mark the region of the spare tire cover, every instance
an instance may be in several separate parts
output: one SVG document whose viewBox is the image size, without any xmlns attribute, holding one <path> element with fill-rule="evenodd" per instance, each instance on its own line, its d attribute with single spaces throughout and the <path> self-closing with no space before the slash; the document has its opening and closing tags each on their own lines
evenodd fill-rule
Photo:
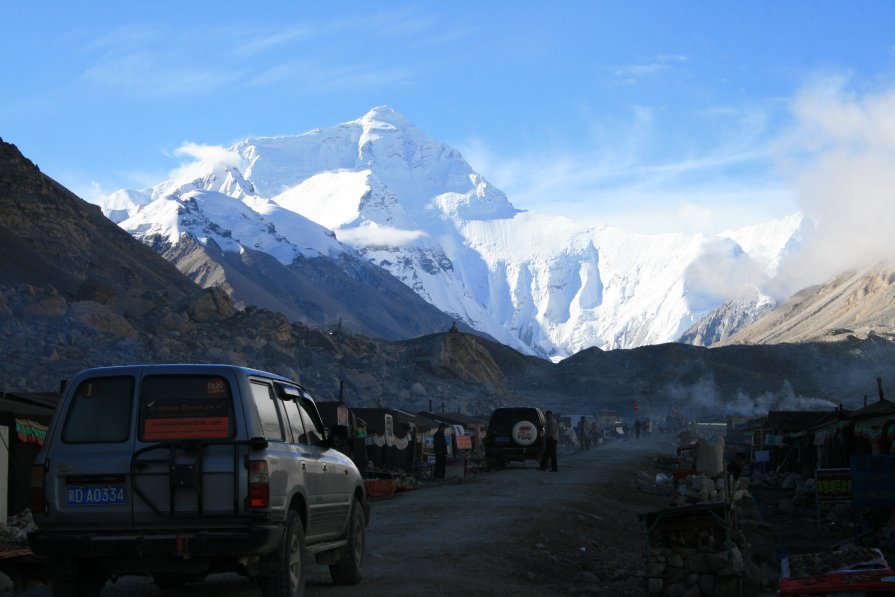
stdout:
<svg viewBox="0 0 895 597">
<path fill-rule="evenodd" d="M 520 420 L 512 427 L 512 438 L 515 443 L 522 446 L 529 446 L 535 443 L 538 436 L 538 427 L 532 422 L 525 420 Z"/>
</svg>

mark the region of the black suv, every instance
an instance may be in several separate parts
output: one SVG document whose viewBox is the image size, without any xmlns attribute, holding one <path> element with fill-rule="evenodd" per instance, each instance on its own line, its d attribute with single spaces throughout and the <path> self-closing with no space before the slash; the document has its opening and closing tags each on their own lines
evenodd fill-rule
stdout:
<svg viewBox="0 0 895 597">
<path fill-rule="evenodd" d="M 522 461 L 541 458 L 545 441 L 545 415 L 541 409 L 532 407 L 505 407 L 496 409 L 492 412 L 485 440 L 485 448 L 486 458 L 498 468 L 503 468 L 508 461 Z"/>
</svg>

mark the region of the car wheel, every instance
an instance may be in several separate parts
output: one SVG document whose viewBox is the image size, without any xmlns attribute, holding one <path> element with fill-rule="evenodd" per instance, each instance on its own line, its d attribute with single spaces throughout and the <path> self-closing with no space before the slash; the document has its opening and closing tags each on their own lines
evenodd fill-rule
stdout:
<svg viewBox="0 0 895 597">
<path fill-rule="evenodd" d="M 259 581 L 262 597 L 300 597 L 304 595 L 306 576 L 305 564 L 306 560 L 304 532 L 303 524 L 295 511 L 290 511 L 287 517 L 286 532 L 277 553 L 277 564 L 272 575 L 260 576 Z"/>
<path fill-rule="evenodd" d="M 352 501 L 347 539 L 348 541 L 347 552 L 335 563 L 329 566 L 330 574 L 335 584 L 340 585 L 353 585 L 359 583 L 362 577 L 361 572 L 365 549 L 365 517 L 360 503 L 355 497 Z"/>
</svg>

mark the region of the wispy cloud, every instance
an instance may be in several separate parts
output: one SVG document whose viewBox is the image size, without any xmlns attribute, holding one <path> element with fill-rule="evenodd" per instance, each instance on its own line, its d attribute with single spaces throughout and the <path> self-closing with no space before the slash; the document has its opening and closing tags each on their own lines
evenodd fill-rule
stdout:
<svg viewBox="0 0 895 597">
<path fill-rule="evenodd" d="M 420 13 L 418 9 L 412 6 L 408 6 L 403 8 L 386 10 L 363 15 L 337 19 L 322 25 L 329 30 L 346 30 L 361 29 L 378 33 L 383 36 L 406 35 L 413 35 L 436 30 L 438 22 L 434 15 Z"/>
<path fill-rule="evenodd" d="M 621 66 L 615 69 L 613 73 L 618 80 L 628 83 L 633 83 L 642 78 L 653 75 L 666 70 L 676 63 L 686 62 L 688 57 L 682 55 L 672 54 L 667 55 L 657 55 L 653 61 L 646 63 Z"/>
<path fill-rule="evenodd" d="M 247 80 L 247 84 L 255 86 L 265 86 L 289 82 L 293 84 L 296 93 L 324 93 L 362 89 L 373 89 L 390 85 L 405 84 L 412 82 L 412 72 L 405 69 L 381 69 L 367 65 L 346 65 L 332 67 L 303 62 L 281 64 L 271 67 Z"/>
<path fill-rule="evenodd" d="M 142 97 L 159 97 L 175 95 L 191 95 L 211 93 L 223 86 L 236 82 L 243 76 L 239 70 L 215 68 L 204 68 L 177 64 L 173 59 L 168 63 L 164 62 L 161 56 L 151 54 L 147 52 L 139 52 L 105 61 L 89 68 L 82 74 L 82 81 L 128 95 Z"/>
<path fill-rule="evenodd" d="M 731 108 L 711 113 L 712 120 L 722 118 L 727 124 L 725 135 L 695 143 L 686 152 L 673 150 L 659 154 L 655 148 L 661 129 L 650 110 L 644 108 L 635 110 L 626 126 L 595 127 L 596 135 L 589 150 L 580 151 L 545 145 L 538 152 L 521 155 L 499 155 L 480 140 L 472 140 L 460 148 L 474 169 L 484 173 L 491 182 L 506 192 L 510 200 L 519 208 L 601 222 L 640 232 L 717 232 L 782 216 L 796 211 L 794 200 L 779 177 L 768 175 L 774 171 L 775 158 L 773 138 L 768 130 L 754 131 L 764 119 Z"/>
<path fill-rule="evenodd" d="M 162 33 L 154 28 L 142 26 L 131 25 L 118 27 L 92 39 L 81 50 L 86 52 L 102 51 L 114 55 L 125 54 L 158 42 L 162 37 Z"/>
<path fill-rule="evenodd" d="M 240 43 L 234 50 L 234 54 L 241 56 L 251 56 L 266 52 L 274 48 L 291 43 L 297 40 L 309 37 L 311 32 L 306 28 L 302 27 L 300 28 L 293 28 L 262 34 Z"/>
</svg>

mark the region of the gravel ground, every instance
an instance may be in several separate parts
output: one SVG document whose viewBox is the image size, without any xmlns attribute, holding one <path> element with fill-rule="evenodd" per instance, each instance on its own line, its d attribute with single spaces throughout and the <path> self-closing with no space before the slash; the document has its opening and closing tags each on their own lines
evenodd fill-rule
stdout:
<svg viewBox="0 0 895 597">
<path fill-rule="evenodd" d="M 654 483 L 657 457 L 674 455 L 672 437 L 659 435 L 644 439 L 608 443 L 586 452 L 559 455 L 559 472 L 539 471 L 534 462 L 422 486 L 416 490 L 373 501 L 363 580 L 357 587 L 339 587 L 331 584 L 326 568 L 314 566 L 308 579 L 308 596 L 479 595 L 547 596 L 552 595 L 643 595 L 642 575 L 645 534 L 636 514 L 669 506 L 670 495 L 658 491 Z M 125 577 L 104 587 L 103 597 L 157 595 L 211 597 L 260 597 L 258 587 L 235 574 L 211 575 L 204 583 L 162 592 L 147 578 Z M 31 587 L 22 597 L 48 597 L 48 587 Z"/>
</svg>

